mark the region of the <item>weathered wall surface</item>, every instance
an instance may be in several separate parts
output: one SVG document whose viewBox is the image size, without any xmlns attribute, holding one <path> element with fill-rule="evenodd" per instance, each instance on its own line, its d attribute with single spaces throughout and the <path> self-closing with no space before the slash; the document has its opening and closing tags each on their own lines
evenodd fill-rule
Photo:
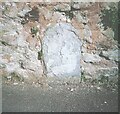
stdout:
<svg viewBox="0 0 120 114">
<path fill-rule="evenodd" d="M 99 15 L 102 9 L 105 7 L 108 9 L 110 8 L 110 4 L 96 2 L 88 3 L 55 3 L 57 2 L 46 4 L 48 3 L 37 3 L 39 2 L 23 3 L 5 2 L 0 5 L 2 10 L 2 14 L 0 14 L 0 74 L 8 80 L 14 80 L 32 82 L 36 82 L 42 79 L 44 71 L 44 66 L 43 61 L 45 62 L 46 68 L 49 75 L 63 76 L 68 75 L 78 75 L 82 72 L 82 76 L 88 79 L 98 79 L 102 76 L 108 77 L 112 80 L 114 76 L 117 80 L 118 64 L 119 59 L 118 56 L 118 49 L 117 42 L 114 38 L 114 31 L 109 27 L 105 30 L 100 20 L 100 16 Z M 41 53 L 42 46 L 44 48 Z"/>
</svg>

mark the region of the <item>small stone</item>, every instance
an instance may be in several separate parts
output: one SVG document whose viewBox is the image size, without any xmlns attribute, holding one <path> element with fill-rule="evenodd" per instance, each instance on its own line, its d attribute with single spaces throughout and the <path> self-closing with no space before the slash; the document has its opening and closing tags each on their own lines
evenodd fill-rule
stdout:
<svg viewBox="0 0 120 114">
<path fill-rule="evenodd" d="M 73 92 L 74 90 L 72 87 L 70 91 Z"/>
<path fill-rule="evenodd" d="M 13 77 L 10 76 L 8 76 L 7 79 L 9 80 Z"/>
<path fill-rule="evenodd" d="M 99 90 L 102 88 L 98 87 L 96 88 Z"/>
<path fill-rule="evenodd" d="M 106 104 L 108 102 L 105 101 L 104 103 Z"/>
<path fill-rule="evenodd" d="M 66 88 L 69 90 L 70 90 L 70 88 Z"/>
<path fill-rule="evenodd" d="M 18 85 L 18 83 L 16 82 L 14 82 L 13 85 Z"/>
<path fill-rule="evenodd" d="M 95 86 L 91 85 L 92 88 Z"/>
</svg>

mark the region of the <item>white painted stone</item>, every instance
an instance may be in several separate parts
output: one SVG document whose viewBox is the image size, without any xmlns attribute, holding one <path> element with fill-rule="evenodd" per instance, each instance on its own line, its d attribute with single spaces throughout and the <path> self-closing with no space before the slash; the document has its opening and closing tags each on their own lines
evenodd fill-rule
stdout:
<svg viewBox="0 0 120 114">
<path fill-rule="evenodd" d="M 65 77 L 66 76 L 80 76 L 80 67 L 81 49 L 81 43 L 79 39 L 79 37 L 76 32 L 77 32 L 75 28 L 70 24 L 66 23 L 57 23 L 55 26 L 51 27 L 48 28 L 45 34 L 45 36 L 43 40 L 43 49 L 44 59 L 47 69 L 48 74 L 54 75 L 57 76 Z"/>
</svg>

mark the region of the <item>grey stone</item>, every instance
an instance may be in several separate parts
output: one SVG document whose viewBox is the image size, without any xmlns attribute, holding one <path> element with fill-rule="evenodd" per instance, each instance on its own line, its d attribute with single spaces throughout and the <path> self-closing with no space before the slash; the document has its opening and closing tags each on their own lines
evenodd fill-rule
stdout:
<svg viewBox="0 0 120 114">
<path fill-rule="evenodd" d="M 118 4 L 117 0 L 114 0 L 114 2 L 105 2 L 103 3 L 103 7 L 109 10 L 112 6 L 113 7 L 118 8 Z M 115 1 L 116 1 L 116 2 L 115 3 Z"/>
<path fill-rule="evenodd" d="M 118 75 L 118 67 L 112 67 L 110 68 L 100 68 L 102 69 L 99 68 L 97 72 L 99 76 L 102 75 L 112 77 L 114 77 Z"/>
<path fill-rule="evenodd" d="M 45 11 L 46 15 L 45 13 L 45 18 L 46 20 L 50 20 L 52 18 L 53 12 L 48 10 L 47 13 Z"/>
<path fill-rule="evenodd" d="M 61 1 L 61 3 L 57 5 L 53 8 L 58 9 L 59 9 L 63 11 L 71 10 L 69 9 L 71 8 L 69 3 L 62 3 Z"/>
<path fill-rule="evenodd" d="M 1 38 L 0 43 L 0 68 L 2 68 L 2 71 L 5 75 L 6 71 L 8 76 L 10 74 L 14 72 L 15 72 L 21 77 L 28 79 L 30 79 L 30 77 L 37 77 L 39 78 L 42 74 L 42 66 L 40 60 L 38 60 L 38 51 L 40 51 L 40 46 L 39 49 L 35 47 L 32 47 L 26 40 L 29 35 L 24 29 L 24 27 L 19 23 L 13 20 L 7 19 L 3 19 L 0 26 L 3 27 L 0 30 L 0 34 Z M 34 42 L 37 43 L 37 41 Z M 3 42 L 5 43 L 2 43 Z"/>
<path fill-rule="evenodd" d="M 32 10 L 30 7 L 25 7 L 22 11 L 18 12 L 18 14 L 16 15 L 23 17 L 24 17 L 26 13 Z"/>
<path fill-rule="evenodd" d="M 79 23 L 88 23 L 88 19 L 85 15 L 84 17 L 85 14 L 80 13 L 82 12 L 73 12 L 75 16 Z"/>
<path fill-rule="evenodd" d="M 52 20 L 53 18 L 58 22 L 63 21 L 67 21 L 67 17 L 65 15 L 61 15 L 63 14 L 59 12 L 54 12 L 53 15 Z"/>
<path fill-rule="evenodd" d="M 101 57 L 99 55 L 95 54 L 86 53 L 82 53 L 82 58 L 85 62 L 89 63 L 93 63 L 100 62 L 101 61 Z"/>
<path fill-rule="evenodd" d="M 91 2 L 81 2 L 78 0 L 74 0 L 73 4 L 72 2 L 72 7 L 76 9 L 80 9 L 91 6 L 95 3 L 94 2 L 90 3 Z"/>
<path fill-rule="evenodd" d="M 92 34 L 91 30 L 88 25 L 85 25 L 84 30 L 84 40 L 88 42 L 88 43 L 92 43 Z"/>
<path fill-rule="evenodd" d="M 108 38 L 114 38 L 114 31 L 110 28 L 107 29 L 101 32 Z"/>
<path fill-rule="evenodd" d="M 117 49 L 113 50 L 103 51 L 100 53 L 100 56 L 105 57 L 105 58 L 110 60 L 119 61 L 120 59 L 119 50 Z"/>
<path fill-rule="evenodd" d="M 81 49 L 81 41 L 79 40 L 79 36 L 77 35 L 77 31 L 71 24 L 65 23 L 57 23 L 56 25 L 48 28 L 44 37 L 43 42 L 43 49 L 44 59 L 47 70 L 47 75 L 51 76 L 55 76 L 54 75 L 59 77 L 72 76 L 80 76 L 80 71 L 81 73 L 80 67 Z"/>
<path fill-rule="evenodd" d="M 100 70 L 100 68 L 96 71 L 95 75 L 97 80 L 98 78 L 98 80 L 101 79 L 103 77 L 105 77 L 109 79 L 109 81 L 111 81 L 115 83 L 118 82 L 118 74 L 119 70 L 118 72 L 118 67 L 110 67 L 108 68 L 101 68 Z"/>
</svg>

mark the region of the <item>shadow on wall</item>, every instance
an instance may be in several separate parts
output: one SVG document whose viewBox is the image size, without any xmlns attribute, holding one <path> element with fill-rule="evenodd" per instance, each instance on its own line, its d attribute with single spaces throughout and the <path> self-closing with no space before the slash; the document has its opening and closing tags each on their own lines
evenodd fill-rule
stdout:
<svg viewBox="0 0 120 114">
<path fill-rule="evenodd" d="M 118 2 L 118 7 L 115 3 L 115 6 L 113 2 L 113 5 L 110 5 L 109 8 L 104 8 L 101 12 L 101 16 L 100 14 L 101 21 L 104 27 L 104 31 L 105 30 L 109 27 L 110 29 L 111 27 L 114 32 L 114 39 L 118 41 L 118 24 L 120 24 L 120 18 L 119 20 L 120 13 L 119 8 L 120 2 Z"/>
</svg>

